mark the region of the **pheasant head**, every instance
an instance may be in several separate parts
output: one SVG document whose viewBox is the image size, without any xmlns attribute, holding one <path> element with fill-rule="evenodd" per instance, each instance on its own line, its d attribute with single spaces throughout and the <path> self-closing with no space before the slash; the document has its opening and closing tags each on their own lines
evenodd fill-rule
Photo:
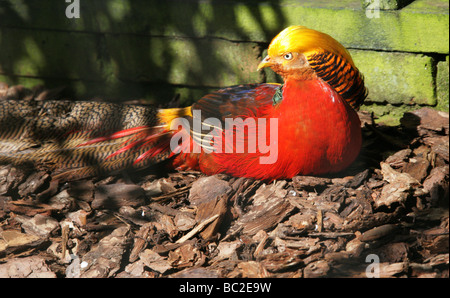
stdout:
<svg viewBox="0 0 450 298">
<path fill-rule="evenodd" d="M 301 80 L 316 79 L 318 78 L 326 82 L 340 94 L 353 108 L 358 109 L 366 97 L 367 93 L 362 75 L 356 67 L 350 54 L 344 46 L 327 34 L 302 26 L 291 26 L 280 32 L 271 42 L 268 49 L 268 54 L 261 62 L 258 67 L 259 70 L 268 66 L 281 76 L 285 81 L 290 79 Z"/>
</svg>

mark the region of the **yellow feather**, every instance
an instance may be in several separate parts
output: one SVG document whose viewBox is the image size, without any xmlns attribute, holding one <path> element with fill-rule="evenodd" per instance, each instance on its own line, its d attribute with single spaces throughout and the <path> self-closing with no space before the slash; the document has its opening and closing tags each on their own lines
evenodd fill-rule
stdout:
<svg viewBox="0 0 450 298">
<path fill-rule="evenodd" d="M 268 53 L 270 57 L 281 56 L 289 52 L 296 52 L 304 54 L 307 59 L 312 55 L 318 52 L 324 51 L 328 51 L 341 56 L 349 62 L 353 67 L 354 64 L 349 52 L 336 40 L 327 34 L 302 26 L 290 26 L 282 31 L 274 38 L 269 46 Z"/>
<path fill-rule="evenodd" d="M 157 116 L 158 118 L 160 123 L 165 125 L 170 126 L 170 123 L 176 118 L 182 118 L 188 116 L 192 116 L 191 107 L 189 106 L 190 107 L 180 108 L 160 109 L 159 108 Z"/>
</svg>

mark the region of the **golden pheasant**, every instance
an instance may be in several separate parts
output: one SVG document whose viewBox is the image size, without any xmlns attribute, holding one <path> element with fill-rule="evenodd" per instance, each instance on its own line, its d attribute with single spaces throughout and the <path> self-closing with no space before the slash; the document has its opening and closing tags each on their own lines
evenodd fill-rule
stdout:
<svg viewBox="0 0 450 298">
<path fill-rule="evenodd" d="M 176 169 L 196 169 L 208 174 L 221 173 L 270 181 L 275 179 L 290 178 L 296 175 L 316 175 L 341 171 L 351 164 L 359 153 L 361 145 L 360 122 L 356 111 L 365 99 L 367 94 L 362 75 L 355 66 L 349 53 L 341 44 L 328 35 L 302 26 L 291 26 L 279 33 L 269 45 L 268 54 L 259 65 L 258 69 L 270 67 L 283 78 L 285 84 L 253 84 L 228 87 L 207 95 L 189 107 L 174 109 L 156 109 L 139 106 L 89 102 L 66 102 L 0 101 L 0 162 L 29 163 L 54 170 L 63 179 L 73 179 L 88 176 L 103 172 L 110 172 L 132 166 L 138 167 L 147 166 L 166 160 Z"/>
</svg>

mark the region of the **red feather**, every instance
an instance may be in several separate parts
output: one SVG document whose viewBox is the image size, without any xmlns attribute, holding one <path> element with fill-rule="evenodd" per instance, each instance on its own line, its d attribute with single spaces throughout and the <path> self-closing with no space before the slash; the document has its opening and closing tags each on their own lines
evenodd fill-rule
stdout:
<svg viewBox="0 0 450 298">
<path fill-rule="evenodd" d="M 262 107 L 268 112 L 265 118 L 278 118 L 277 158 L 274 164 L 261 164 L 260 157 L 266 155 L 260 152 L 252 153 L 222 153 L 200 154 L 198 165 L 199 169 L 208 174 L 227 173 L 236 176 L 268 180 L 290 178 L 298 174 L 307 175 L 314 175 L 340 171 L 352 163 L 359 153 L 361 143 L 360 122 L 356 112 L 326 83 L 318 79 L 305 81 L 287 80 L 284 86 L 282 104 Z M 271 140 L 272 136 L 268 135 L 266 140 Z M 271 93 L 265 95 L 271 97 Z"/>
</svg>

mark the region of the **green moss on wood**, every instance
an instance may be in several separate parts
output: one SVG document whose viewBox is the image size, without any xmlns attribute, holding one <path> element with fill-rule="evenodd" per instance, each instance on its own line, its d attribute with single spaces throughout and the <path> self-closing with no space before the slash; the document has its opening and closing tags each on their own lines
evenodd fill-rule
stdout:
<svg viewBox="0 0 450 298">
<path fill-rule="evenodd" d="M 429 56 L 404 53 L 394 53 L 352 50 L 351 53 L 356 65 L 364 75 L 367 88 L 369 89 L 369 95 L 367 101 L 380 103 L 434 105 L 436 104 L 436 98 L 433 74 L 433 59 Z"/>
<path fill-rule="evenodd" d="M 300 24 L 332 34 L 346 46 L 367 49 L 382 49 L 399 51 L 449 53 L 449 5 L 447 0 L 416 0 L 402 9 L 389 11 L 380 11 L 379 17 L 368 17 L 365 10 L 361 5 L 361 0 L 329 1 L 316 1 L 310 0 L 254 1 L 250 0 L 236 1 L 127 0 L 110 0 L 80 1 L 80 19 L 66 19 L 65 14 L 66 2 L 58 0 L 48 0 L 44 6 L 38 1 L 28 1 L 21 5 L 15 5 L 15 0 L 7 0 L 2 2 L 6 9 L 0 11 L 0 26 L 9 26 L 29 28 L 101 33 L 135 34 L 165 36 L 192 37 L 216 37 L 234 40 L 269 42 L 275 34 L 288 25 Z M 389 0 L 399 3 L 405 1 Z"/>
<path fill-rule="evenodd" d="M 375 123 L 382 123 L 389 126 L 396 126 L 400 125 L 400 119 L 403 117 L 404 113 L 412 111 L 420 108 L 420 106 L 414 105 L 402 105 L 396 106 L 389 104 L 383 105 L 374 103 L 374 104 L 365 105 L 361 106 L 361 110 L 364 111 L 373 112 L 375 119 Z"/>
<path fill-rule="evenodd" d="M 449 56 L 446 56 L 446 60 L 438 62 L 437 67 L 436 87 L 437 89 L 437 108 L 444 111 L 449 111 Z"/>
</svg>

